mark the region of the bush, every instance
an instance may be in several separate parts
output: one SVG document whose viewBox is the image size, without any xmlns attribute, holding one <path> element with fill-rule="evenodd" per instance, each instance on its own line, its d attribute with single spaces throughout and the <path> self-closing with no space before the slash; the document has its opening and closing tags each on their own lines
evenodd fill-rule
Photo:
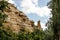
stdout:
<svg viewBox="0 0 60 40">
<path fill-rule="evenodd" d="M 18 40 L 44 40 L 44 32 L 37 29 L 35 29 L 35 31 L 31 33 L 27 32 L 29 33 L 25 33 L 23 32 L 24 33 L 19 33 L 18 38 Z"/>
</svg>

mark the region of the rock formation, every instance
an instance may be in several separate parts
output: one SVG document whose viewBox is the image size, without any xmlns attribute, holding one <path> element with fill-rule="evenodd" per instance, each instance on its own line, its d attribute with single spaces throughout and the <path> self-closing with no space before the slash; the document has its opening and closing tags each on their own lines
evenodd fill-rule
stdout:
<svg viewBox="0 0 60 40">
<path fill-rule="evenodd" d="M 4 12 L 7 16 L 8 14 L 8 17 L 4 20 L 6 21 L 3 25 L 4 27 L 9 28 L 14 32 L 17 32 L 18 33 L 21 28 L 25 28 L 26 31 L 28 31 L 32 32 L 34 24 L 34 22 L 28 19 L 26 15 L 22 12 L 17 9 L 14 5 L 9 3 L 8 6 L 9 7 L 5 9 Z"/>
<path fill-rule="evenodd" d="M 14 5 L 9 3 L 7 8 L 4 10 L 2 11 L 8 16 L 5 20 L 5 23 L 3 23 L 3 27 L 7 28 L 5 29 L 10 29 L 14 32 L 18 33 L 21 29 L 23 29 L 27 32 L 32 32 L 34 30 L 35 24 L 34 26 L 34 21 L 30 20 L 29 19 L 25 14 L 17 9 Z M 40 22 L 39 20 L 37 26 L 39 30 L 41 27 Z"/>
<path fill-rule="evenodd" d="M 37 28 L 40 29 L 41 29 L 40 19 L 37 23 Z"/>
</svg>

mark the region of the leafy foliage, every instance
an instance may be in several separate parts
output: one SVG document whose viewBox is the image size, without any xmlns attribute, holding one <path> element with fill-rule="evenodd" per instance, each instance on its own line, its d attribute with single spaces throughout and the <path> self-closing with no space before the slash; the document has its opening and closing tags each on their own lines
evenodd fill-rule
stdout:
<svg viewBox="0 0 60 40">
<path fill-rule="evenodd" d="M 0 29 L 0 40 L 17 40 L 17 35 L 10 30 L 6 30 Z"/>
<path fill-rule="evenodd" d="M 3 10 L 7 7 L 8 3 L 9 2 L 3 0 L 1 1 L 0 2 L 0 26 L 2 26 L 4 21 L 7 16 L 8 15 L 4 14 Z"/>
<path fill-rule="evenodd" d="M 51 2 L 49 3 L 50 6 L 48 7 L 52 9 L 51 14 L 52 14 L 52 18 L 50 19 L 50 23 L 52 23 L 50 25 L 52 27 L 52 29 L 54 31 L 54 36 L 56 38 L 56 40 L 60 40 L 59 38 L 59 35 L 60 34 L 59 31 L 60 31 L 60 0 L 51 0 Z M 52 22 L 51 22 L 52 21 Z M 58 34 L 59 33 L 59 34 Z"/>
<path fill-rule="evenodd" d="M 1 1 L 0 2 L 0 10 L 2 10 L 2 11 L 7 7 L 8 3 L 7 1 L 3 0 Z"/>
<path fill-rule="evenodd" d="M 19 34 L 18 36 L 18 40 L 44 40 L 44 32 L 37 29 L 36 29 L 31 33 L 27 32 L 29 33 L 24 33 L 24 32 Z"/>
<path fill-rule="evenodd" d="M 8 16 L 5 14 L 0 13 L 0 26 L 2 26 L 5 21 L 5 18 Z"/>
</svg>

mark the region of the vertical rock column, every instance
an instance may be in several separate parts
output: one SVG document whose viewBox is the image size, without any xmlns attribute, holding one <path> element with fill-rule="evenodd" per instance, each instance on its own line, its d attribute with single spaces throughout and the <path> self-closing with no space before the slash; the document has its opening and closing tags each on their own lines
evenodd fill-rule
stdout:
<svg viewBox="0 0 60 40">
<path fill-rule="evenodd" d="M 34 27 L 34 21 L 33 20 L 29 21 L 31 22 L 31 26 Z"/>
<path fill-rule="evenodd" d="M 40 19 L 37 24 L 37 28 L 40 29 L 41 29 Z"/>
</svg>

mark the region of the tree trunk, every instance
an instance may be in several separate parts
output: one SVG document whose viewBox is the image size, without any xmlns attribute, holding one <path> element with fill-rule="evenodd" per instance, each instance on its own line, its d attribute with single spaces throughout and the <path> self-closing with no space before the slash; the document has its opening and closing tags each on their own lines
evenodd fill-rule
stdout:
<svg viewBox="0 0 60 40">
<path fill-rule="evenodd" d="M 56 35 L 56 40 L 59 40 L 59 35 Z"/>
<path fill-rule="evenodd" d="M 58 31 L 57 36 L 56 35 L 57 40 L 60 40 L 60 31 Z"/>
<path fill-rule="evenodd" d="M 59 40 L 60 40 L 60 34 L 59 36 Z"/>
</svg>

